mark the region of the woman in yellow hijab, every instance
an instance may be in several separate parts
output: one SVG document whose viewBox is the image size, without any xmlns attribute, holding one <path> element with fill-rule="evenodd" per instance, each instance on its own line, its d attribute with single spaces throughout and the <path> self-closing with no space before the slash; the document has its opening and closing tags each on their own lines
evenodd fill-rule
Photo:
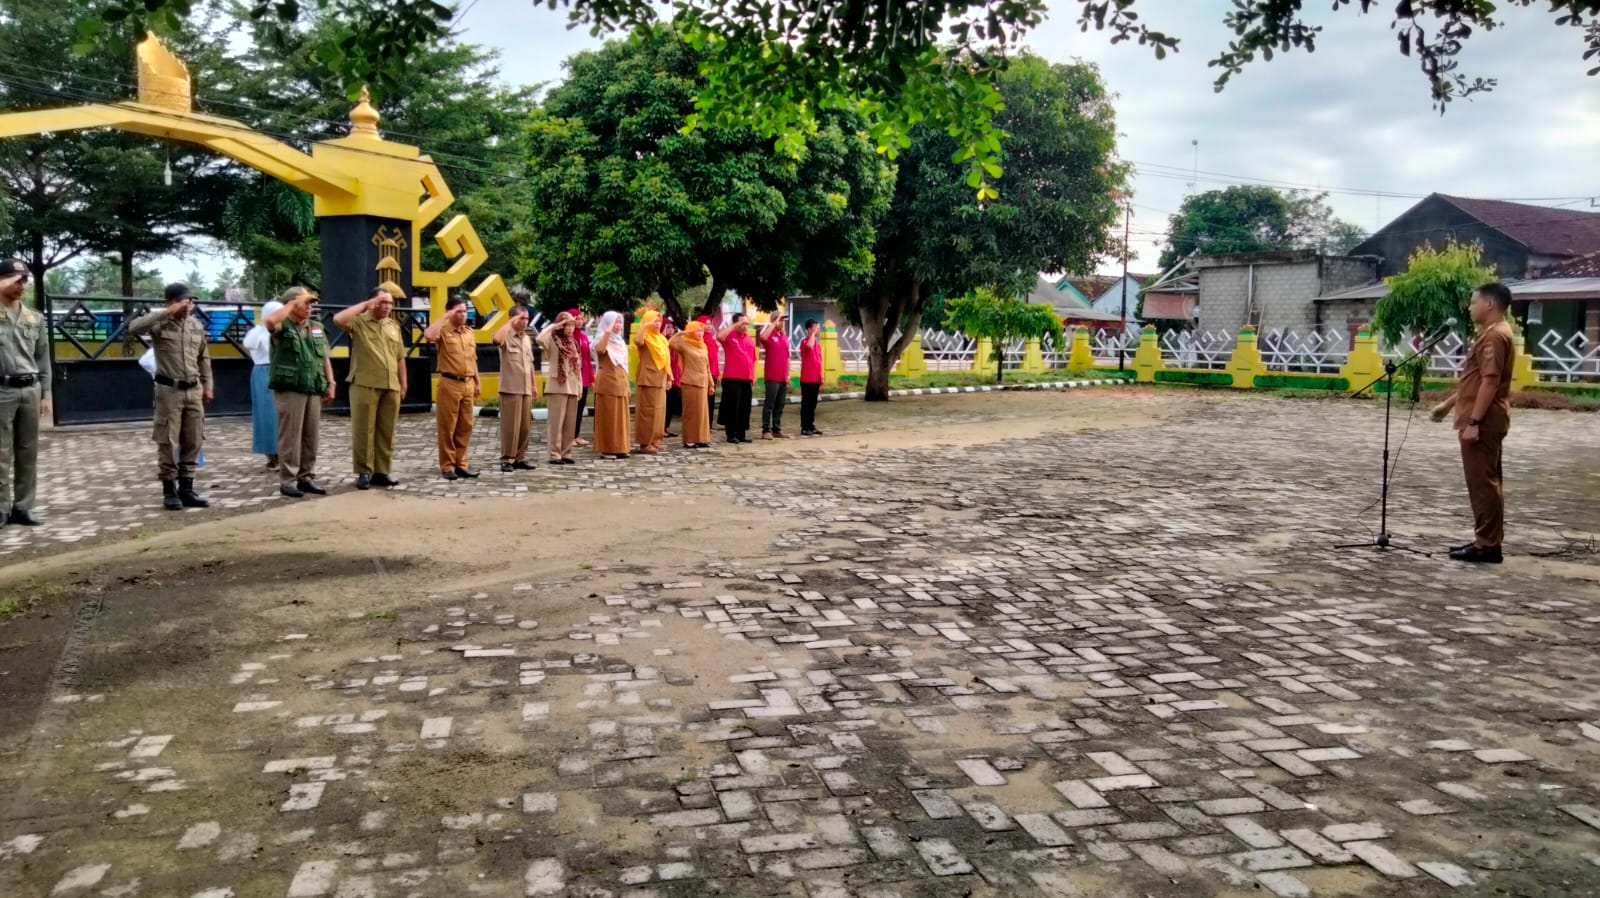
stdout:
<svg viewBox="0 0 1600 898">
<path fill-rule="evenodd" d="M 678 356 L 681 366 L 680 386 L 682 406 L 682 438 L 685 448 L 710 449 L 710 432 L 709 401 L 712 384 L 708 352 L 703 338 L 704 324 L 694 320 L 688 324 L 682 332 L 671 339 L 669 347 Z"/>
<path fill-rule="evenodd" d="M 637 388 L 634 433 L 639 452 L 648 455 L 659 454 L 665 429 L 666 391 L 671 379 L 670 350 L 666 339 L 661 333 L 661 314 L 652 309 L 642 312 L 639 327 L 633 336 L 633 343 L 638 348 L 639 366 L 636 381 Z"/>
</svg>

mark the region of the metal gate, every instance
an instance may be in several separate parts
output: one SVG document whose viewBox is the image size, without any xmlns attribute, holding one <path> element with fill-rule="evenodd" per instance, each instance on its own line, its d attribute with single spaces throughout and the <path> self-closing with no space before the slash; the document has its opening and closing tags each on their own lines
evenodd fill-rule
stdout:
<svg viewBox="0 0 1600 898">
<path fill-rule="evenodd" d="M 128 324 L 163 305 L 160 299 L 81 296 L 47 296 L 44 303 L 50 331 L 55 423 L 61 425 L 146 421 L 153 409 L 153 380 L 137 363 L 148 345 L 127 333 Z M 208 417 L 250 415 L 250 378 L 253 364 L 241 341 L 260 315 L 260 306 L 252 303 L 197 303 L 193 313 L 206 327 L 213 373 L 214 398 L 207 408 Z M 408 352 L 408 392 L 402 403 L 402 411 L 426 411 L 431 405 L 432 350 L 420 338 L 428 322 L 428 310 L 394 309 Z M 334 373 L 341 385 L 348 373 L 348 336 L 330 324 L 339 307 L 319 307 L 318 314 L 326 328 L 333 351 Z M 333 412 L 348 412 L 348 391 L 341 389 L 335 402 L 325 407 Z"/>
</svg>

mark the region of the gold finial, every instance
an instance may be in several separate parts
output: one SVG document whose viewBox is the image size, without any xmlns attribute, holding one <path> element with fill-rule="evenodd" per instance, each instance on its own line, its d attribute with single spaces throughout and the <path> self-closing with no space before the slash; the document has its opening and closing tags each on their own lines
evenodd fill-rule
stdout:
<svg viewBox="0 0 1600 898">
<path fill-rule="evenodd" d="M 381 138 L 377 125 L 380 119 L 380 115 L 370 102 L 370 94 L 367 86 L 363 85 L 361 89 L 358 103 L 352 110 L 349 116 L 351 124 L 351 136 L 361 135 L 376 138 Z"/>
<path fill-rule="evenodd" d="M 185 65 L 163 45 L 153 33 L 149 33 L 136 47 L 139 103 L 186 114 L 191 111 L 191 86 L 189 74 Z"/>
</svg>

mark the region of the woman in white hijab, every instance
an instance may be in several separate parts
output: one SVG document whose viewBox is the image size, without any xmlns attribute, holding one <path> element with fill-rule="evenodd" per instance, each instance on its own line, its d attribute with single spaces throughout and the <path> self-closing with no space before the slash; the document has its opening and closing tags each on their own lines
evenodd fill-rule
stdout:
<svg viewBox="0 0 1600 898">
<path fill-rule="evenodd" d="M 276 469 L 279 463 L 277 415 L 271 391 L 268 387 L 271 335 L 262 322 L 269 314 L 283 307 L 282 302 L 270 301 L 263 305 L 254 325 L 241 342 L 254 364 L 251 379 L 252 429 L 252 452 L 266 456 L 267 469 Z"/>
<path fill-rule="evenodd" d="M 594 389 L 595 395 L 594 450 L 607 460 L 628 458 L 630 446 L 628 423 L 630 399 L 628 346 L 623 334 L 625 322 L 621 313 L 609 310 L 600 319 L 599 331 L 594 346 L 598 364 Z"/>
</svg>

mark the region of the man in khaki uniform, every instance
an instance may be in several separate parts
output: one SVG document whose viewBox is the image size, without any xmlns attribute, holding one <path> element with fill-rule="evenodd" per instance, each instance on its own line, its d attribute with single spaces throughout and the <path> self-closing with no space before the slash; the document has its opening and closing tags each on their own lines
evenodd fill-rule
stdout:
<svg viewBox="0 0 1600 898">
<path fill-rule="evenodd" d="M 441 475 L 445 480 L 478 477 L 468 466 L 468 450 L 474 421 L 473 408 L 474 400 L 482 395 L 478 374 L 476 333 L 467 323 L 467 300 L 462 295 L 447 299 L 444 315 L 425 330 L 423 339 L 437 346 L 437 368 L 439 376 L 436 401 L 436 429 Z"/>
<path fill-rule="evenodd" d="M 1454 393 L 1432 410 L 1433 419 L 1440 422 L 1454 409 L 1463 467 L 1475 528 L 1475 541 L 1452 549 L 1450 558 L 1462 562 L 1499 564 L 1503 561 L 1504 501 L 1502 486 L 1502 447 L 1510 425 L 1510 392 L 1515 352 L 1513 334 L 1504 317 L 1512 302 L 1511 290 L 1496 281 L 1476 288 L 1468 312 L 1478 331 Z"/>
<path fill-rule="evenodd" d="M 27 266 L 19 260 L 0 261 L 0 527 L 7 523 L 34 526 L 41 523 L 32 513 L 36 487 L 39 421 L 51 415 L 50 395 L 51 377 L 48 328 L 42 314 L 26 306 L 22 299 L 31 275 Z"/>
<path fill-rule="evenodd" d="M 166 510 L 209 507 L 209 503 L 193 489 L 196 461 L 203 442 L 204 404 L 213 400 L 212 368 L 208 353 L 208 341 L 205 326 L 192 314 L 193 296 L 186 284 L 170 283 L 164 290 L 164 307 L 139 318 L 128 324 L 128 334 L 133 337 L 150 336 L 156 362 L 153 438 L 158 445 L 158 463 Z"/>
<path fill-rule="evenodd" d="M 350 401 L 353 461 L 357 489 L 366 490 L 372 486 L 393 487 L 400 482 L 391 476 L 395 438 L 401 401 L 407 390 L 406 351 L 400 326 L 392 315 L 397 297 L 381 285 L 373 290 L 366 301 L 338 312 L 332 320 L 335 325 L 348 333 L 350 340 Z"/>
<path fill-rule="evenodd" d="M 526 332 L 530 313 L 524 305 L 513 306 L 509 321 L 493 334 L 493 341 L 499 348 L 499 402 L 501 448 L 500 471 L 507 473 L 518 470 L 531 470 L 536 467 L 526 459 L 531 430 L 532 403 L 539 393 L 534 374 L 534 359 L 531 336 Z"/>
</svg>

